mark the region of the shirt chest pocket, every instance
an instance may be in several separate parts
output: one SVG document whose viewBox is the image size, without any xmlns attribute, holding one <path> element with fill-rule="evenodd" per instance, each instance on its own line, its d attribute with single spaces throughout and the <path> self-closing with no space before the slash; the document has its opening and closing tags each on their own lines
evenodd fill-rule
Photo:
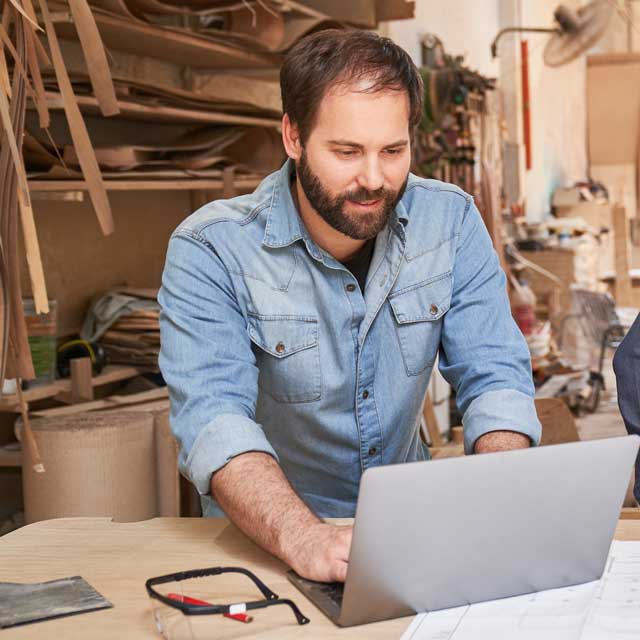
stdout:
<svg viewBox="0 0 640 640">
<path fill-rule="evenodd" d="M 268 316 L 252 314 L 248 316 L 249 324 L 248 330 L 259 371 L 258 387 L 277 401 L 285 403 L 296 403 L 320 400 L 322 388 L 317 319 L 308 317 L 282 316 Z"/>
<path fill-rule="evenodd" d="M 444 314 L 450 309 L 452 290 L 452 277 L 450 271 L 430 281 L 405 288 L 391 295 L 389 301 L 393 314 L 400 347 L 407 374 L 411 376 L 417 375 L 434 364 L 439 346 Z"/>
</svg>

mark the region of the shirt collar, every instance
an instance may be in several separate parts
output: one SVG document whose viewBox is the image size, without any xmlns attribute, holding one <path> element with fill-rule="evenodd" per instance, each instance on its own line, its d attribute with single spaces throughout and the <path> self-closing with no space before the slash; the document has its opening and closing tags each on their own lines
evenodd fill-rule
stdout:
<svg viewBox="0 0 640 640">
<path fill-rule="evenodd" d="M 300 217 L 292 196 L 290 186 L 292 173 L 294 169 L 294 162 L 289 158 L 277 173 L 268 212 L 263 244 L 273 248 L 281 248 L 292 244 L 299 239 L 308 239 L 308 233 Z M 405 227 L 409 221 L 406 208 L 401 200 L 397 205 L 392 215 L 390 222 L 392 227 Z"/>
<path fill-rule="evenodd" d="M 291 177 L 294 166 L 292 159 L 288 159 L 277 173 L 269 208 L 263 241 L 264 245 L 274 248 L 285 247 L 302 238 L 302 222 L 292 197 L 290 186 Z"/>
</svg>

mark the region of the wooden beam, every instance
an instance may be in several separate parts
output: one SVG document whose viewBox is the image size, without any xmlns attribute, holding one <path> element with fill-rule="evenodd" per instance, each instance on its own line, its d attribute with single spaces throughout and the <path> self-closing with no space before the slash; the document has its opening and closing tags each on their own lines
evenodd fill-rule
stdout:
<svg viewBox="0 0 640 640">
<path fill-rule="evenodd" d="M 156 122 L 173 122 L 231 124 L 268 127 L 278 129 L 282 126 L 279 118 L 267 118 L 243 115 L 212 110 L 204 105 L 202 109 L 191 109 L 164 105 L 158 106 L 127 100 L 119 99 L 118 104 L 122 116 L 132 119 L 137 119 Z M 85 112 L 99 114 L 99 104 L 95 96 L 77 95 L 74 100 Z M 59 93 L 47 91 L 46 96 L 48 109 L 65 109 L 65 102 L 63 96 Z"/>
<path fill-rule="evenodd" d="M 616 274 L 615 285 L 615 301 L 618 306 L 629 307 L 633 306 L 633 300 L 631 280 L 629 272 L 630 266 L 630 250 L 628 234 L 628 223 L 625 208 L 616 203 L 613 209 L 614 242 L 615 252 L 615 270 Z"/>
<path fill-rule="evenodd" d="M 429 392 L 427 392 L 425 398 L 423 406 L 423 416 L 426 424 L 427 430 L 430 440 L 430 445 L 434 447 L 439 447 L 443 445 L 444 441 L 440 432 L 437 418 L 435 414 L 431 397 Z"/>
<path fill-rule="evenodd" d="M 75 358 L 70 361 L 71 377 L 71 402 L 74 404 L 93 401 L 94 393 L 92 381 L 92 363 L 90 357 L 83 357 L 81 358 Z"/>
<path fill-rule="evenodd" d="M 47 398 L 60 397 L 60 394 L 69 394 L 64 399 L 64 401 L 70 402 L 71 384 L 71 379 L 60 379 L 50 384 L 44 385 L 37 385 L 24 391 L 23 395 L 26 402 L 31 402 Z M 102 373 L 92 378 L 92 384 L 94 387 L 124 380 L 134 377 L 140 373 L 139 369 L 135 367 L 126 366 L 108 365 Z M 0 398 L 0 411 L 17 411 L 19 407 L 19 400 L 16 394 L 4 396 Z"/>
<path fill-rule="evenodd" d="M 223 183 L 222 179 L 186 179 L 184 180 L 105 180 L 103 184 L 107 190 L 116 191 L 180 190 L 223 190 Z M 31 192 L 55 192 L 78 191 L 88 191 L 88 184 L 82 180 L 38 180 L 34 179 L 29 181 L 29 188 Z M 241 178 L 235 177 L 234 184 L 237 189 L 255 189 L 263 178 Z"/>
</svg>

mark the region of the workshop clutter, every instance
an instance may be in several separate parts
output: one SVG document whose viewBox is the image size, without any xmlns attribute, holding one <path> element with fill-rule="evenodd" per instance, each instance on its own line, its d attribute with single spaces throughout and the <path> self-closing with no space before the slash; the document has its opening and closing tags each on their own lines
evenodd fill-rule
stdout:
<svg viewBox="0 0 640 640">
<path fill-rule="evenodd" d="M 91 305 L 80 333 L 80 337 L 90 343 L 96 343 L 102 348 L 109 363 L 135 366 L 146 371 L 158 372 L 158 357 L 160 346 L 160 333 L 159 320 L 160 306 L 156 300 L 157 290 L 129 289 L 113 289 L 100 297 Z"/>
<path fill-rule="evenodd" d="M 624 307 L 618 305 L 620 282 L 625 277 L 616 278 L 620 264 L 619 248 L 624 256 L 629 251 L 625 209 L 611 203 L 606 185 L 595 181 L 584 181 L 570 188 L 557 188 L 552 199 L 552 216 L 537 224 L 527 224 L 515 217 L 509 229 L 511 240 L 506 248 L 511 274 L 509 278 L 512 313 L 529 344 L 537 398 L 564 397 L 573 409 L 596 410 L 604 387 L 603 359 L 617 344 L 624 334 Z M 616 216 L 623 218 L 623 224 L 616 225 Z M 627 274 L 631 264 L 625 260 Z"/>
<path fill-rule="evenodd" d="M 169 2 L 85 0 L 69 3 L 53 0 L 4 2 L 0 46 L 0 111 L 8 142 L 0 154 L 0 202 L 3 254 L 0 258 L 3 314 L 0 360 L 0 387 L 4 378 L 34 379 L 21 299 L 18 216 L 22 227 L 26 260 L 36 313 L 48 313 L 47 290 L 30 194 L 35 191 L 67 193 L 69 188 L 87 191 L 102 235 L 110 235 L 115 229 L 109 190 L 185 189 L 187 181 L 201 197 L 211 190 L 221 191 L 224 197 L 232 197 L 239 190 L 251 190 L 285 159 L 279 131 L 281 114 L 279 68 L 285 52 L 304 35 L 322 28 L 376 28 L 379 22 L 413 17 L 415 3 L 402 0 L 337 3 L 325 0 L 239 2 L 232 0 Z M 125 335 L 109 336 L 105 342 L 114 361 L 135 359 Z M 151 365 L 153 344 L 138 358 L 142 365 Z"/>
</svg>

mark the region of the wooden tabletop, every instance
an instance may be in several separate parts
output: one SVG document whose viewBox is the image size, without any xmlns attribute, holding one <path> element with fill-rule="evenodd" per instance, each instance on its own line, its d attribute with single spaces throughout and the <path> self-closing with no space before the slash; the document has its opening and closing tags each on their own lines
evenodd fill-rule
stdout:
<svg viewBox="0 0 640 640">
<path fill-rule="evenodd" d="M 272 615 L 259 610 L 250 626 L 230 621 L 225 637 L 296 638 L 399 638 L 411 622 L 411 617 L 345 629 L 338 628 L 287 581 L 285 565 L 257 547 L 225 519 L 160 518 L 134 523 L 116 523 L 107 518 L 69 518 L 41 522 L 27 526 L 0 538 L 0 581 L 17 582 L 42 582 L 79 574 L 113 604 L 115 608 L 32 624 L 0 631 L 0 640 L 63 638 L 67 640 L 94 639 L 117 640 L 159 638 L 152 616 L 152 608 L 144 587 L 145 580 L 151 577 L 183 570 L 213 566 L 241 566 L 251 570 L 281 597 L 293 599 L 311 622 L 305 626 L 298 626 L 289 610 Z M 615 537 L 621 540 L 640 540 L 640 520 L 620 520 Z"/>
</svg>

